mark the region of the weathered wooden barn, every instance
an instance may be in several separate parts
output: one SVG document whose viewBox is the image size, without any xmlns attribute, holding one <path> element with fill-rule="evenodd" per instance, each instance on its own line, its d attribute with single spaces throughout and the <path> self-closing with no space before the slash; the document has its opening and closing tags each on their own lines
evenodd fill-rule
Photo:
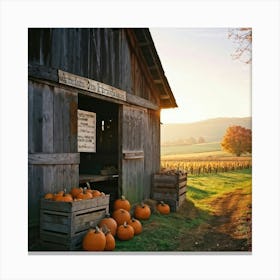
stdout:
<svg viewBox="0 0 280 280">
<path fill-rule="evenodd" d="M 31 28 L 28 31 L 28 178 L 28 193 L 29 239 L 35 239 L 38 234 L 40 198 L 46 193 L 76 186 L 89 182 L 92 186 L 110 194 L 111 201 L 123 194 L 133 203 L 149 198 L 151 193 L 152 175 L 160 170 L 160 109 L 177 107 L 176 102 L 166 78 L 149 30 L 144 28 Z"/>
</svg>

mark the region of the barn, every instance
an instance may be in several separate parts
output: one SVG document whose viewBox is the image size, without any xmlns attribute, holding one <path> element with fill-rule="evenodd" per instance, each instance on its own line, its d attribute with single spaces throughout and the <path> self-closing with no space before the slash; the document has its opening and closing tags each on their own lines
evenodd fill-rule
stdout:
<svg viewBox="0 0 280 280">
<path fill-rule="evenodd" d="M 28 33 L 28 217 L 29 249 L 39 236 L 40 214 L 40 199 L 44 194 L 87 184 L 110 195 L 110 202 L 122 195 L 126 196 L 133 204 L 151 197 L 152 175 L 160 171 L 160 109 L 178 107 L 165 74 L 148 28 L 29 28 Z"/>
</svg>

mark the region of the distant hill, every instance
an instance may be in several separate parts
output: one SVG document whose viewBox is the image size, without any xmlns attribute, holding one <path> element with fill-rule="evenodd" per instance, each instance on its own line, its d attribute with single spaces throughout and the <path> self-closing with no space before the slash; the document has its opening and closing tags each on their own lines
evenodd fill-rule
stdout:
<svg viewBox="0 0 280 280">
<path fill-rule="evenodd" d="M 211 142 L 220 141 L 225 133 L 226 129 L 230 126 L 235 125 L 239 125 L 251 129 L 252 125 L 252 117 L 245 117 L 243 118 L 220 118 L 210 119 L 193 123 L 162 124 L 161 129 L 161 145 L 172 144 L 177 144 L 184 143 L 188 139 L 193 138 L 197 139 L 202 136 L 205 140 L 205 142 Z"/>
</svg>

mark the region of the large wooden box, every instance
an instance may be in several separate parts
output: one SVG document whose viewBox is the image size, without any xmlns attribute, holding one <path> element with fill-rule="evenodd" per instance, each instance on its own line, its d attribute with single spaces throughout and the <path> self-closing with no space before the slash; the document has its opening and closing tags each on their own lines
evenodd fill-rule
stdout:
<svg viewBox="0 0 280 280">
<path fill-rule="evenodd" d="M 69 202 L 61 202 L 42 199 L 41 201 L 40 218 L 40 238 L 42 250 L 66 251 L 71 250 L 82 250 L 82 240 L 88 229 L 92 226 L 96 226 L 101 219 L 105 217 L 105 214 L 109 212 L 109 201 L 110 195 L 103 195 L 105 196 L 97 197 L 92 199 Z"/>
<path fill-rule="evenodd" d="M 186 199 L 187 183 L 187 174 L 155 174 L 153 177 L 153 182 L 152 199 L 159 201 L 163 201 L 169 204 L 172 212 L 176 212 L 178 209 Z"/>
</svg>

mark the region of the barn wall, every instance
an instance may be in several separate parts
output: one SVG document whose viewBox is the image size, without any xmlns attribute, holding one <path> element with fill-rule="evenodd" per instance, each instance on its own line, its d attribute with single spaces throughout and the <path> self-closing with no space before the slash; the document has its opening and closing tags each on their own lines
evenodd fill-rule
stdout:
<svg viewBox="0 0 280 280">
<path fill-rule="evenodd" d="M 150 198 L 151 192 L 152 179 L 152 175 L 160 171 L 160 111 L 148 110 L 147 119 L 147 132 L 144 149 L 145 153 L 144 177 L 144 188 L 143 199 Z"/>
<path fill-rule="evenodd" d="M 56 192 L 66 187 L 79 185 L 79 170 L 80 156 L 77 152 L 77 93 L 57 87 L 31 81 L 29 81 L 28 88 L 28 222 L 29 228 L 35 228 L 35 233 L 38 229 L 40 200 L 46 192 Z"/>
<path fill-rule="evenodd" d="M 130 48 L 125 29 L 109 28 L 97 28 L 93 29 L 85 28 L 80 29 L 78 28 L 45 28 L 41 29 L 31 28 L 28 33 L 29 45 L 28 51 L 29 57 L 29 64 L 37 64 L 52 68 L 59 69 L 84 77 L 99 81 L 123 90 L 129 93 L 151 101 L 158 105 L 158 100 L 152 93 L 151 86 L 143 74 L 143 69 L 141 69 L 139 61 L 137 57 Z"/>
</svg>

